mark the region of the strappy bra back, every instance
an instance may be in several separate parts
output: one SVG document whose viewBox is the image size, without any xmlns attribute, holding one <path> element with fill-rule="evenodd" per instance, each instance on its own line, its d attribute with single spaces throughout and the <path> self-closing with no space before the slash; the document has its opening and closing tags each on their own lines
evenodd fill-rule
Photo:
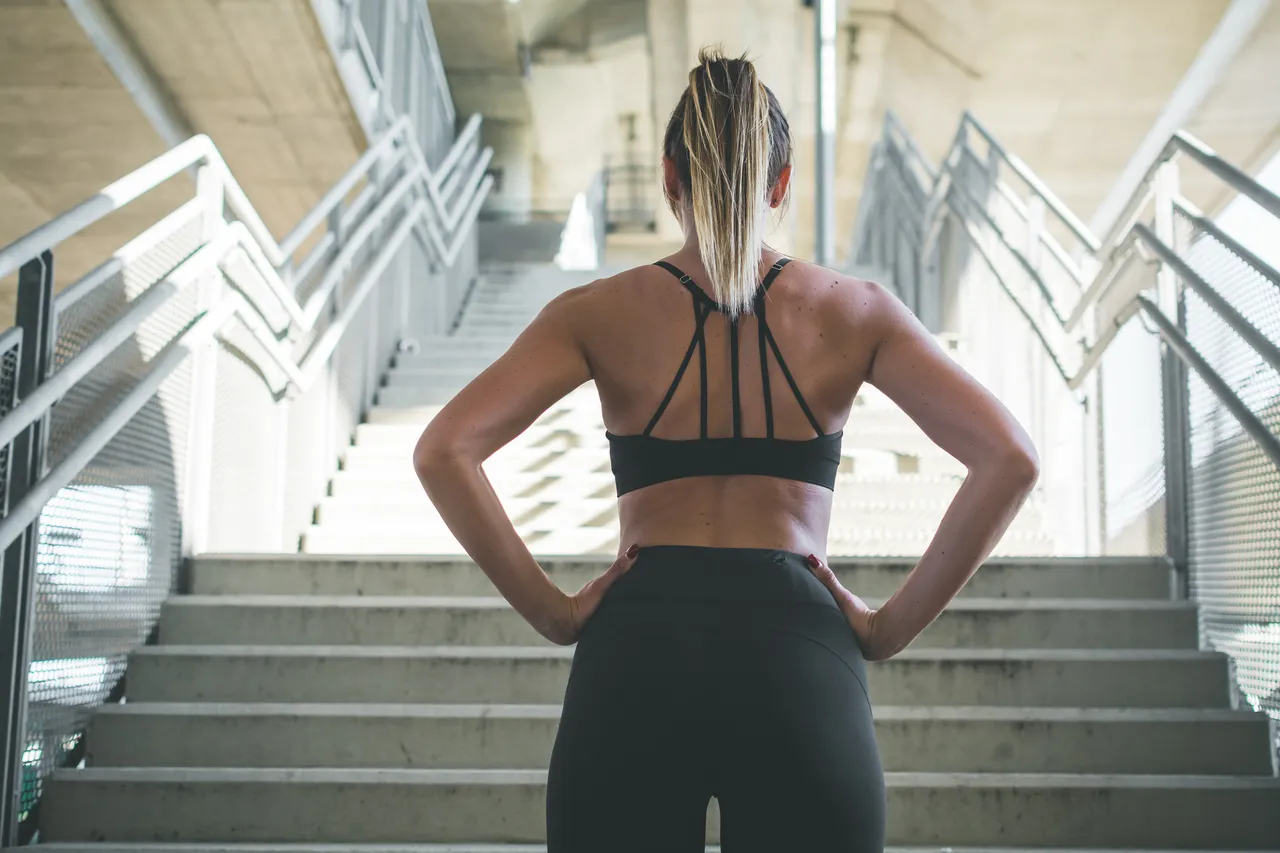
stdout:
<svg viewBox="0 0 1280 853">
<path fill-rule="evenodd" d="M 618 435 L 606 431 L 618 496 L 652 484 L 693 476 L 743 474 L 771 476 L 806 482 L 834 490 L 843 431 L 825 435 L 787 366 L 766 318 L 765 296 L 770 285 L 790 259 L 783 258 L 774 264 L 753 297 L 753 312 L 757 322 L 766 436 L 743 437 L 739 369 L 739 324 L 737 318 L 730 319 L 730 356 L 733 436 L 708 438 L 707 348 L 704 329 L 709 315 L 725 310 L 678 268 L 664 260 L 655 263 L 676 277 L 692 296 L 695 331 L 673 380 L 642 434 Z M 697 350 L 699 356 L 700 386 L 700 436 L 696 439 L 663 439 L 651 434 L 668 407 Z M 805 440 L 775 438 L 769 362 L 770 352 L 816 436 Z"/>
</svg>

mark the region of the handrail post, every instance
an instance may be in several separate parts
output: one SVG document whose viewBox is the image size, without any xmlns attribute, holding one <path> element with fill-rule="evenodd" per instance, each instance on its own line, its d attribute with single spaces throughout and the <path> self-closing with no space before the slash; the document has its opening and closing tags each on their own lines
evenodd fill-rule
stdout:
<svg viewBox="0 0 1280 853">
<path fill-rule="evenodd" d="M 1190 435 L 1187 367 L 1166 344 L 1161 344 L 1161 365 L 1165 486 L 1166 548 L 1174 568 L 1175 595 L 1179 598 L 1189 598 L 1190 529 L 1189 522 Z M 1178 248 L 1174 214 L 1174 201 L 1179 191 L 1177 165 L 1172 161 L 1165 161 L 1157 170 L 1154 186 L 1154 230 L 1159 240 L 1177 252 Z M 1166 316 L 1176 317 L 1179 332 L 1186 334 L 1185 300 L 1180 279 L 1169 264 L 1161 262 L 1156 275 L 1157 304 Z"/>
<path fill-rule="evenodd" d="M 192 354 L 190 381 L 190 420 L 188 428 L 187 473 L 182 518 L 182 555 L 188 558 L 207 551 L 213 459 L 214 414 L 216 405 L 216 377 L 218 346 L 216 337 L 211 337 Z M 207 164 L 197 172 L 197 194 L 203 201 L 202 242 L 213 240 L 225 225 L 223 173 L 221 169 Z M 196 313 L 211 311 L 218 303 L 222 288 L 221 277 L 215 272 L 204 275 L 196 285 Z"/>
<path fill-rule="evenodd" d="M 0 667 L 7 699 L 3 705 L 4 771 L 0 801 L 0 842 L 9 847 L 23 842 L 19 837 L 22 804 L 26 734 L 27 688 L 39 523 L 38 518 L 4 551 L 0 584 Z M 19 400 L 32 393 L 49 376 L 53 350 L 53 251 L 47 250 L 25 264 L 19 270 L 16 324 L 24 330 L 15 391 Z M 19 502 L 45 473 L 49 417 L 47 413 L 24 430 L 10 447 L 9 481 L 4 510 L 6 515 L 10 507 Z"/>
</svg>

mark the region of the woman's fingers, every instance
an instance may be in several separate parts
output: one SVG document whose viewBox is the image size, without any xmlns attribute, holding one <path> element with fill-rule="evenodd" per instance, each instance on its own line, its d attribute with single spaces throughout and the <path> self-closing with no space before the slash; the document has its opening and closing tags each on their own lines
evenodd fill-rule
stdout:
<svg viewBox="0 0 1280 853">
<path fill-rule="evenodd" d="M 633 544 L 611 564 L 604 573 L 590 581 L 575 595 L 570 598 L 570 607 L 575 631 L 580 631 L 593 614 L 610 586 L 634 564 L 639 552 L 638 546 Z"/>
<path fill-rule="evenodd" d="M 846 617 L 863 647 L 865 652 L 870 646 L 874 611 L 858 596 L 843 587 L 829 566 L 815 555 L 809 554 L 807 560 L 811 571 L 831 592 L 842 612 Z"/>
</svg>

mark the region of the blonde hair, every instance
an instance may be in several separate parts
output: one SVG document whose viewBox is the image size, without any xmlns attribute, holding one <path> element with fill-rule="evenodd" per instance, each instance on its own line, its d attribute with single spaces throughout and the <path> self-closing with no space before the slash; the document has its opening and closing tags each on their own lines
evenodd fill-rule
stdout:
<svg viewBox="0 0 1280 853">
<path fill-rule="evenodd" d="M 744 56 L 731 60 L 717 48 L 703 48 L 699 53 L 699 64 L 689 73 L 689 85 L 668 122 L 663 152 L 672 159 L 691 203 L 694 224 L 713 296 L 732 317 L 749 311 L 757 285 L 765 232 L 768 224 L 767 195 L 792 157 L 788 124 L 773 93 L 760 80 L 753 64 Z M 677 217 L 676 199 L 667 198 Z"/>
</svg>

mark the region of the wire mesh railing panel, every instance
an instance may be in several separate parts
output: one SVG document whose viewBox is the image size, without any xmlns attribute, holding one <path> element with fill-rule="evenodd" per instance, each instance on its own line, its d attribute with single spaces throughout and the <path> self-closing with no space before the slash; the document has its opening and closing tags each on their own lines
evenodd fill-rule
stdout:
<svg viewBox="0 0 1280 853">
<path fill-rule="evenodd" d="M 1190 466 L 1189 470 L 1190 588 L 1199 605 L 1202 637 L 1205 643 L 1232 656 L 1238 689 L 1249 703 L 1280 719 L 1280 470 L 1201 379 L 1193 373 L 1189 382 Z M 1193 346 L 1272 434 L 1280 435 L 1280 374 L 1193 289 L 1184 290 L 1186 333 Z M 1187 216 L 1177 214 L 1183 256 L 1199 275 L 1269 340 L 1280 340 L 1280 288 Z"/>
<path fill-rule="evenodd" d="M 75 760 L 90 713 L 117 693 L 129 653 L 147 640 L 158 619 L 162 603 L 174 587 L 181 556 L 179 477 L 185 458 L 189 369 L 183 366 L 170 376 L 151 400 L 66 488 L 61 489 L 44 509 L 40 517 L 31 658 L 28 680 L 28 711 L 22 799 L 24 813 L 37 801 L 43 779 L 53 770 Z"/>
<path fill-rule="evenodd" d="M 181 556 L 180 481 L 188 450 L 191 391 L 191 365 L 185 364 L 169 375 L 146 403 L 90 462 L 45 505 L 39 520 L 21 800 L 23 814 L 37 802 L 43 779 L 54 769 L 76 759 L 90 713 L 118 691 L 130 651 L 147 640 L 158 618 L 161 603 L 173 589 Z M 146 376 L 155 361 L 193 322 L 198 283 L 193 281 L 148 316 L 134 334 L 71 388 L 50 412 L 47 462 L 51 467 L 63 461 Z M 203 242 L 199 216 L 137 256 L 59 313 L 54 322 L 54 373 L 87 347 L 141 297 L 162 282 Z"/>
</svg>

